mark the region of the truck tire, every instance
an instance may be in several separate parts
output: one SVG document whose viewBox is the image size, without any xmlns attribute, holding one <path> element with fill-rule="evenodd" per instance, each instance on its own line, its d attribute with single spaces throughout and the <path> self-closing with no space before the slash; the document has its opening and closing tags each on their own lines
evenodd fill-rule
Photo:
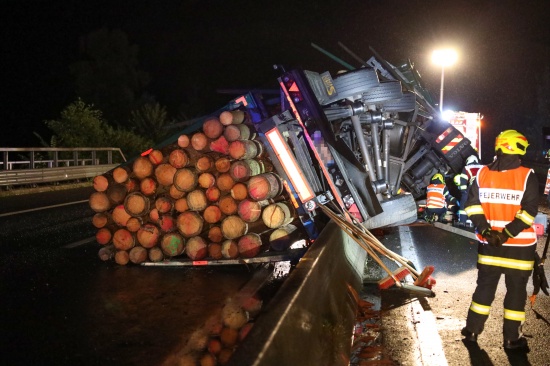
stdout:
<svg viewBox="0 0 550 366">
<path fill-rule="evenodd" d="M 384 111 L 391 112 L 408 112 L 413 111 L 416 107 L 416 95 L 411 92 L 405 92 L 401 98 L 384 102 L 383 107 Z"/>
<path fill-rule="evenodd" d="M 417 208 L 416 203 L 412 195 L 408 194 L 402 194 L 404 195 L 395 196 L 385 201 L 380 202 L 383 210 L 381 214 L 371 217 L 361 224 L 366 228 L 369 229 L 379 228 L 389 226 L 393 226 L 409 224 L 415 222 L 417 219 Z"/>
<path fill-rule="evenodd" d="M 361 100 L 366 104 L 380 103 L 389 101 L 401 98 L 403 95 L 400 81 L 390 81 L 388 82 L 381 83 L 376 87 L 371 89 L 363 93 Z"/>
<path fill-rule="evenodd" d="M 405 148 L 410 128 L 411 127 L 399 124 L 395 124 L 393 128 L 389 130 L 390 140 L 390 156 L 400 158 L 402 159 Z"/>
<path fill-rule="evenodd" d="M 336 76 L 333 80 L 337 95 L 331 99 L 331 103 L 335 101 L 348 98 L 352 99 L 356 99 L 364 93 L 379 86 L 378 75 L 374 69 L 366 68 L 362 68 L 357 70 L 352 71 Z"/>
</svg>

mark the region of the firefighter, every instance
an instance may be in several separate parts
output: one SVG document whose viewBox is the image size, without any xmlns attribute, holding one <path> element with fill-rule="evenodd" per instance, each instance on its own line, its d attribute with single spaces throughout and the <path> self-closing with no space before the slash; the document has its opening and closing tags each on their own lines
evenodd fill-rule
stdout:
<svg viewBox="0 0 550 366">
<path fill-rule="evenodd" d="M 451 195 L 445 183 L 444 176 L 440 173 L 436 173 L 431 178 L 430 183 L 427 187 L 426 214 L 426 221 L 430 222 L 437 221 L 442 222 L 447 211 L 447 205 L 451 208 L 456 208 L 456 198 Z"/>
<path fill-rule="evenodd" d="M 478 269 L 477 286 L 473 294 L 465 325 L 461 332 L 466 341 L 476 342 L 479 334 L 483 331 L 500 277 L 504 273 L 507 292 L 504 299 L 503 342 L 504 349 L 527 348 L 527 341 L 520 330 L 525 319 L 526 286 L 534 264 L 537 237 L 532 226 L 538 210 L 538 182 L 533 170 L 522 166 L 520 157 L 524 155 L 529 144 L 525 136 L 514 130 L 505 130 L 497 136 L 495 144 L 496 159 L 490 164 L 480 169 L 470 188 L 465 210 L 476 228 L 476 234 L 478 238 Z"/>
<path fill-rule="evenodd" d="M 455 175 L 455 183 L 459 189 L 460 193 L 460 199 L 458 215 L 459 223 L 461 226 L 465 226 L 467 219 L 467 215 L 464 209 L 467 200 L 469 188 L 473 182 L 478 171 L 482 166 L 479 161 L 476 155 L 470 155 L 466 160 L 465 165 L 462 171 L 458 176 L 457 179 Z"/>
</svg>

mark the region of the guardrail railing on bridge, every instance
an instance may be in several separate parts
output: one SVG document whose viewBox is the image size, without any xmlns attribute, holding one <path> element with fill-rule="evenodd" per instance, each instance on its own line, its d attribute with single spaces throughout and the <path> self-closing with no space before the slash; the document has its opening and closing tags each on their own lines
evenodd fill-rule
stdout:
<svg viewBox="0 0 550 366">
<path fill-rule="evenodd" d="M 11 187 L 32 184 L 49 183 L 90 178 L 109 170 L 126 161 L 125 156 L 119 148 L 106 147 L 102 148 L 40 148 L 0 148 L 2 159 L 0 163 L 0 187 Z"/>
</svg>

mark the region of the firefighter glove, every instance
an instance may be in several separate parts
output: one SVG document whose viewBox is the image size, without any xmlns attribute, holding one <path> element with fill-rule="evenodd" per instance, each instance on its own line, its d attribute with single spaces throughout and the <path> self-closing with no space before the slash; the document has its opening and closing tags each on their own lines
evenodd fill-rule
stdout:
<svg viewBox="0 0 550 366">
<path fill-rule="evenodd" d="M 494 232 L 495 231 L 489 228 L 487 229 L 485 229 L 482 233 L 482 237 L 486 240 L 489 245 L 496 246 L 496 243 L 498 238 L 493 234 Z"/>
<path fill-rule="evenodd" d="M 537 252 L 535 255 L 535 264 L 533 270 L 533 280 L 534 294 L 538 294 L 540 288 L 549 297 L 549 287 L 547 279 L 545 274 L 544 267 L 544 263 L 542 263 Z"/>
<path fill-rule="evenodd" d="M 509 238 L 509 236 L 503 231 L 495 231 L 497 236 L 498 236 L 500 245 L 499 243 L 498 247 L 499 246 L 500 246 L 506 242 Z"/>
<path fill-rule="evenodd" d="M 483 231 L 482 235 L 489 245 L 497 247 L 500 247 L 508 239 L 507 235 L 497 230 L 489 229 L 487 229 Z"/>
</svg>

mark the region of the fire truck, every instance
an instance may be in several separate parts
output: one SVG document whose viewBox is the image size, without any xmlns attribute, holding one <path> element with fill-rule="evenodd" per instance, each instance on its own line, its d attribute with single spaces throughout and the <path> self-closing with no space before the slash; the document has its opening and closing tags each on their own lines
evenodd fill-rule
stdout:
<svg viewBox="0 0 550 366">
<path fill-rule="evenodd" d="M 279 65 L 273 66 L 278 72 L 279 95 L 275 109 L 260 92 L 250 91 L 231 100 L 222 110 L 246 110 L 276 170 L 285 183 L 285 187 L 305 227 L 314 227 L 313 223 L 321 205 L 334 204 L 367 229 L 386 227 L 411 223 L 417 220 L 417 201 L 424 198 L 430 177 L 437 172 L 460 173 L 468 156 L 477 153 L 466 135 L 444 119 L 434 106 L 430 95 L 423 85 L 419 74 L 410 61 L 398 66 L 392 65 L 373 50 L 374 55 L 359 68 L 336 74 L 293 68 L 288 69 Z"/>
</svg>

